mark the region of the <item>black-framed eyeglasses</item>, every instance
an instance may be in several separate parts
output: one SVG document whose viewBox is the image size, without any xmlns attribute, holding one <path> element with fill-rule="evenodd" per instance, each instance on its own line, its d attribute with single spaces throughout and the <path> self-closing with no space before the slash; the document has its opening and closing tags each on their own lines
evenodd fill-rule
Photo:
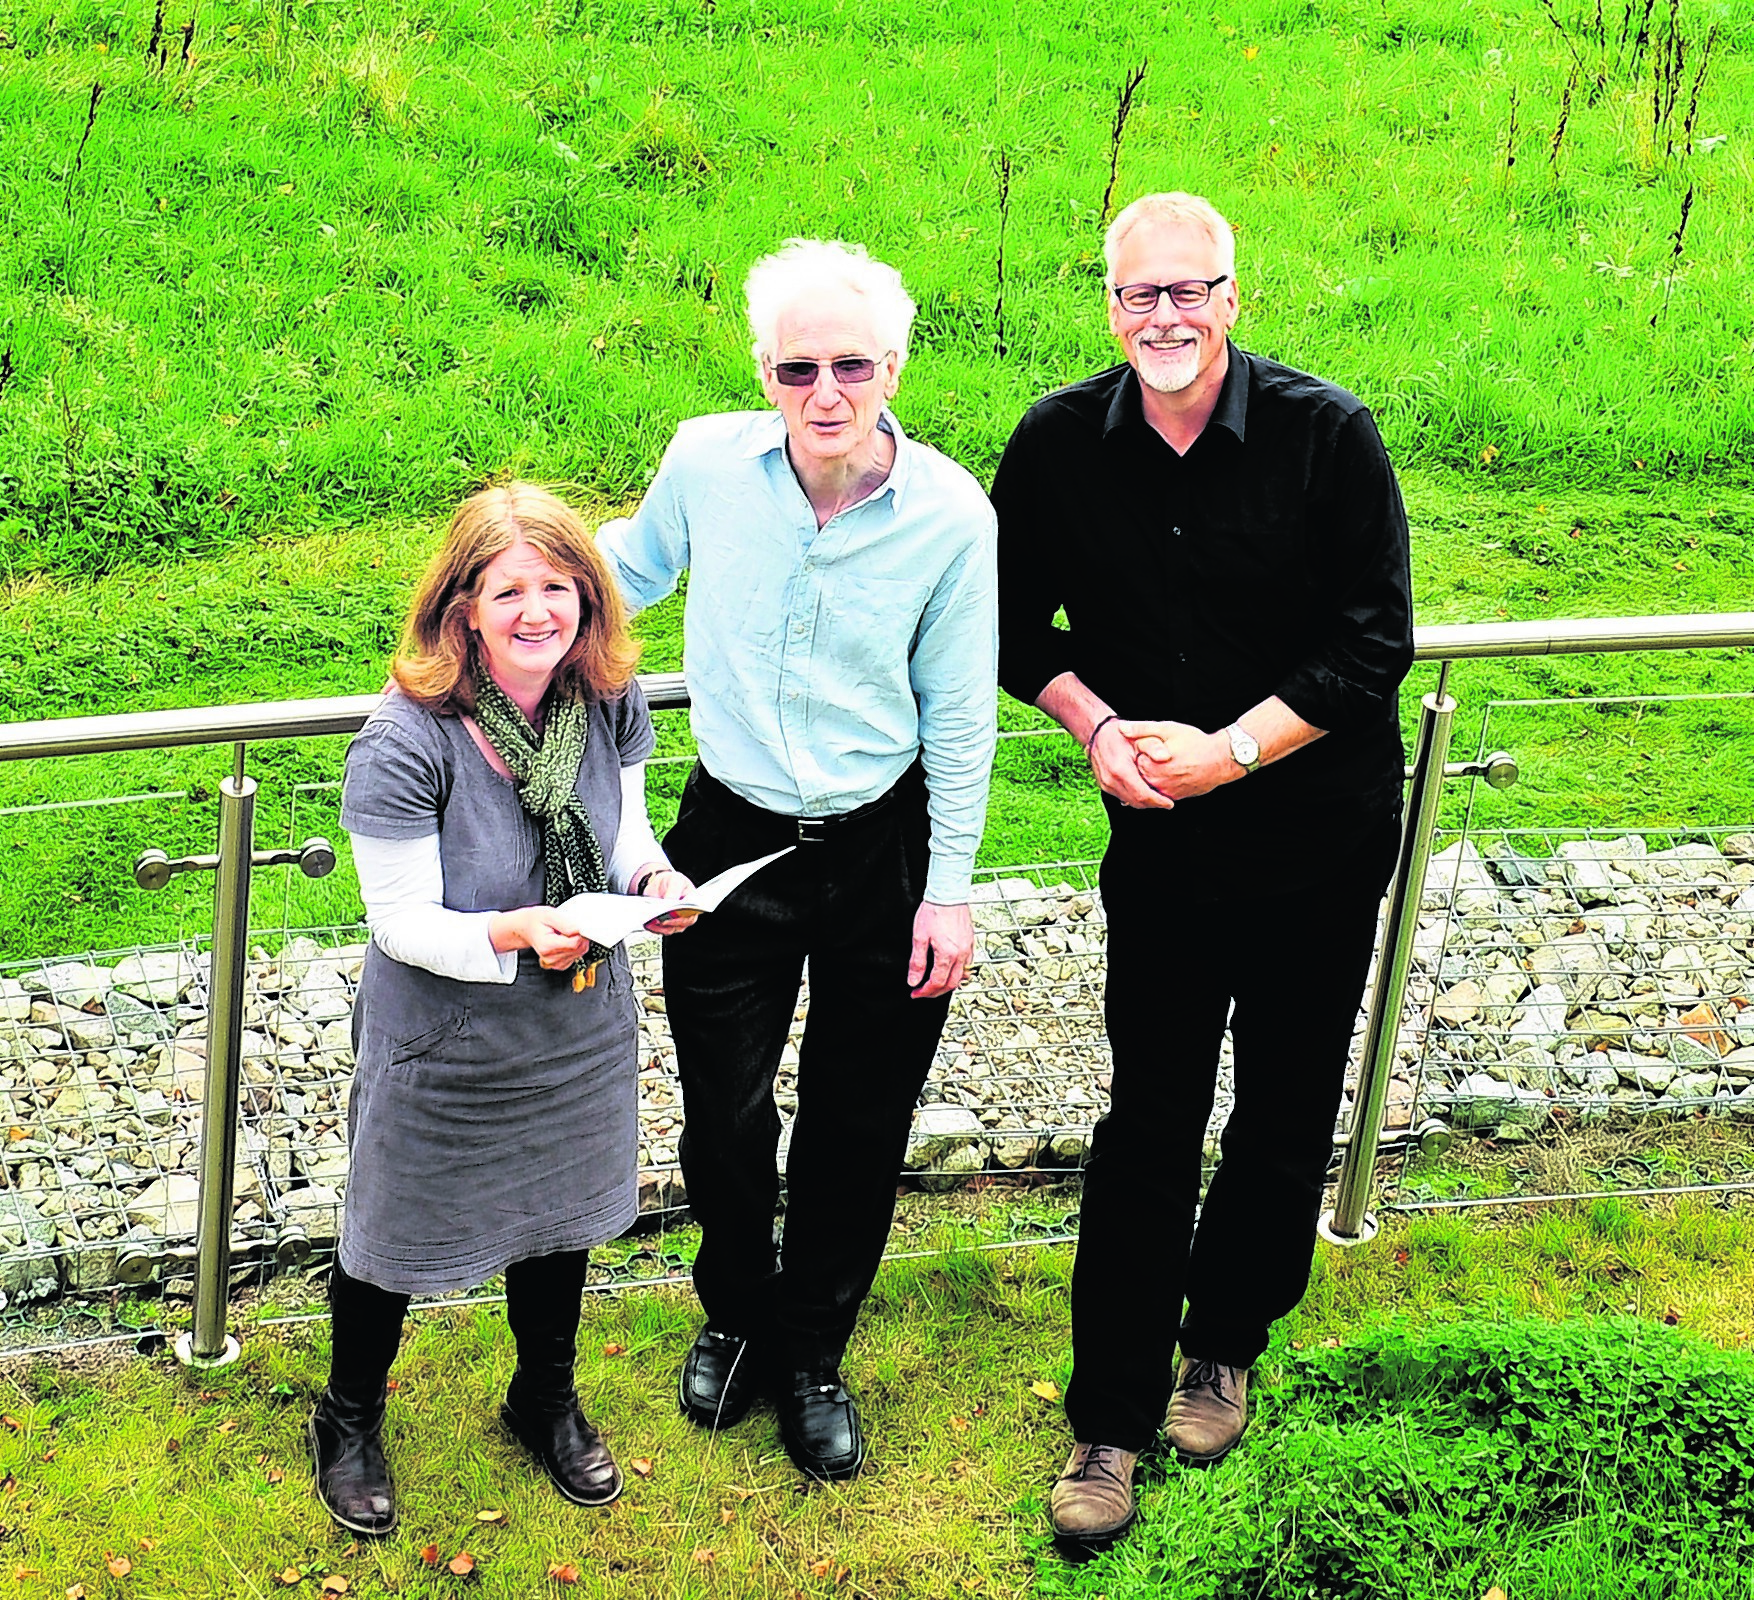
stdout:
<svg viewBox="0 0 1754 1600">
<path fill-rule="evenodd" d="M 1113 287 L 1112 292 L 1125 311 L 1136 314 L 1154 312 L 1162 295 L 1168 295 L 1173 306 L 1183 310 L 1195 310 L 1207 304 L 1213 290 L 1229 280 L 1230 274 L 1225 274 L 1211 280 L 1190 279 L 1162 285 L 1141 283 Z"/>
<path fill-rule="evenodd" d="M 808 387 L 815 384 L 823 363 L 803 358 L 769 362 L 778 384 L 790 387 Z M 874 377 L 878 363 L 876 358 L 850 357 L 835 358 L 827 363 L 837 384 L 847 385 L 868 382 Z"/>
</svg>

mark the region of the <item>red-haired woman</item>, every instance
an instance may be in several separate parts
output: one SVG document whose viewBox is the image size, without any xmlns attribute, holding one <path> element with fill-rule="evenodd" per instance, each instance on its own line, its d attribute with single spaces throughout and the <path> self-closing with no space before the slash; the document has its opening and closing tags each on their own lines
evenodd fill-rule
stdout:
<svg viewBox="0 0 1754 1600">
<path fill-rule="evenodd" d="M 637 1212 L 636 1013 L 625 949 L 595 947 L 556 906 L 576 892 L 611 890 L 661 896 L 693 887 L 670 868 L 647 822 L 642 771 L 655 742 L 618 593 L 576 513 L 545 490 L 515 482 L 478 493 L 461 506 L 412 603 L 388 695 L 349 747 L 342 802 L 372 936 L 353 1014 L 356 1072 L 349 1107 L 350 1175 L 332 1291 L 332 1375 L 310 1422 L 318 1498 L 339 1524 L 359 1534 L 385 1534 L 396 1524 L 395 1494 L 381 1439 L 387 1381 L 410 1295 L 470 1287 L 502 1271 L 518 1361 L 500 1416 L 570 1501 L 602 1506 L 619 1494 L 623 1479 L 599 1433 L 582 1415 L 574 1389 L 575 1338 L 589 1247 L 622 1233 Z M 650 926 L 673 933 L 692 918 L 665 917 Z"/>
</svg>

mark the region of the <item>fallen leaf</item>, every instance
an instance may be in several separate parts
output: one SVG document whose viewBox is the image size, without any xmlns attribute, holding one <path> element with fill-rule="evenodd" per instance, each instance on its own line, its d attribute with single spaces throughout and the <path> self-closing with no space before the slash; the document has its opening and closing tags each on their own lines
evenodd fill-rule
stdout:
<svg viewBox="0 0 1754 1600">
<path fill-rule="evenodd" d="M 420 1558 L 427 1566 L 435 1566 L 439 1563 L 440 1555 L 438 1547 L 434 1544 L 429 1544 L 420 1551 Z"/>
<path fill-rule="evenodd" d="M 86 1600 L 87 1591 L 83 1585 L 77 1584 L 68 1588 L 65 1592 L 67 1600 Z"/>
<path fill-rule="evenodd" d="M 968 1420 L 959 1416 L 954 1416 L 950 1419 L 952 1429 L 959 1434 L 968 1431 L 970 1424 Z"/>
<path fill-rule="evenodd" d="M 1410 1257 L 1409 1251 L 1405 1249 L 1398 1249 L 1394 1255 L 1395 1264 L 1399 1266 L 1404 1266 L 1409 1261 Z"/>
<path fill-rule="evenodd" d="M 1045 1400 L 1052 1401 L 1059 1400 L 1060 1392 L 1056 1384 L 1043 1380 L 1038 1380 L 1030 1385 L 1030 1391 Z"/>
<path fill-rule="evenodd" d="M 1332 1336 L 1328 1336 L 1321 1341 L 1322 1347 L 1332 1349 L 1339 1348 L 1340 1344 L 1338 1337 Z"/>
<path fill-rule="evenodd" d="M 180 1440 L 173 1437 L 166 1440 L 165 1445 L 166 1454 L 175 1455 L 180 1451 Z"/>
<path fill-rule="evenodd" d="M 654 1464 L 650 1458 L 632 1458 L 628 1463 L 628 1469 L 641 1478 L 648 1479 L 654 1474 Z"/>
<path fill-rule="evenodd" d="M 579 1577 L 578 1569 L 570 1563 L 554 1563 L 549 1566 L 546 1576 L 551 1580 L 564 1584 L 573 1584 L 577 1582 Z"/>
<path fill-rule="evenodd" d="M 349 1587 L 349 1582 L 345 1577 L 338 1574 L 331 1574 L 324 1578 L 320 1587 L 323 1594 L 339 1596 L 345 1594 Z"/>
<path fill-rule="evenodd" d="M 294 185 L 289 182 L 277 186 L 277 193 L 283 196 L 290 196 L 294 191 Z"/>
<path fill-rule="evenodd" d="M 502 1523 L 505 1519 L 505 1511 L 498 1509 L 488 1509 L 477 1512 L 476 1519 L 479 1523 L 489 1524 Z"/>
<path fill-rule="evenodd" d="M 0 1480 L 0 1493 L 10 1494 L 16 1490 L 17 1482 L 15 1475 L 8 1473 Z"/>
<path fill-rule="evenodd" d="M 624 1347 L 618 1343 L 611 1342 L 604 1344 L 602 1353 L 606 1357 L 613 1357 L 624 1353 Z"/>
<path fill-rule="evenodd" d="M 460 1577 L 466 1577 L 473 1573 L 476 1565 L 475 1558 L 465 1550 L 461 1550 L 448 1564 L 448 1570 L 454 1575 Z"/>
<path fill-rule="evenodd" d="M 1252 61 L 1259 55 L 1259 47 L 1251 45 L 1244 48 L 1243 53 L 1245 61 Z"/>
<path fill-rule="evenodd" d="M 143 1537 L 138 1540 L 138 1547 L 144 1551 L 149 1552 L 155 1548 L 156 1540 L 148 1537 Z"/>
<path fill-rule="evenodd" d="M 1486 1593 L 1483 1597 L 1483 1600 L 1507 1600 L 1506 1592 L 1494 1584 Z"/>
<path fill-rule="evenodd" d="M 299 1584 L 302 1580 L 302 1573 L 299 1568 L 289 1566 L 278 1575 L 278 1581 L 284 1586 L 290 1587 Z"/>
<path fill-rule="evenodd" d="M 220 1434 L 228 1434 L 234 1431 L 238 1425 L 235 1419 L 229 1419 L 219 1425 L 216 1431 Z"/>
<path fill-rule="evenodd" d="M 266 1481 L 272 1485 L 277 1485 L 284 1481 L 284 1470 L 277 1466 L 268 1469 L 266 1473 Z"/>
<path fill-rule="evenodd" d="M 727 1507 L 722 1507 L 720 1513 L 721 1521 L 722 1525 L 729 1525 L 735 1521 L 737 1513 L 733 1508 Z"/>
<path fill-rule="evenodd" d="M 1680 1325 L 1682 1319 L 1680 1313 L 1672 1308 L 1667 1308 L 1661 1320 L 1664 1324 L 1671 1327 Z"/>
<path fill-rule="evenodd" d="M 40 1576 L 40 1570 L 26 1567 L 22 1565 L 14 1567 L 13 1576 L 16 1581 L 22 1581 L 26 1578 Z"/>
<path fill-rule="evenodd" d="M 827 1558 L 823 1558 L 811 1564 L 809 1569 L 812 1575 L 819 1578 L 829 1576 L 833 1568 L 833 1561 Z"/>
<path fill-rule="evenodd" d="M 1490 465 L 1500 454 L 1499 448 L 1494 445 L 1488 444 L 1481 450 L 1479 458 L 1482 465 Z"/>
<path fill-rule="evenodd" d="M 398 1392 L 401 1386 L 400 1380 L 396 1378 L 391 1378 L 387 1380 L 386 1389 L 388 1393 L 394 1393 Z"/>
<path fill-rule="evenodd" d="M 2 1415 L 0 1419 L 0 1426 L 14 1433 L 21 1431 L 22 1425 L 16 1418 L 10 1415 Z"/>
<path fill-rule="evenodd" d="M 699 1565 L 709 1565 L 716 1561 L 717 1554 L 716 1549 L 708 1547 L 697 1547 L 693 1552 L 693 1560 Z"/>
<path fill-rule="evenodd" d="M 126 1577 L 132 1571 L 132 1562 L 125 1556 L 116 1556 L 106 1552 L 105 1564 L 110 1575 L 116 1578 Z"/>
</svg>

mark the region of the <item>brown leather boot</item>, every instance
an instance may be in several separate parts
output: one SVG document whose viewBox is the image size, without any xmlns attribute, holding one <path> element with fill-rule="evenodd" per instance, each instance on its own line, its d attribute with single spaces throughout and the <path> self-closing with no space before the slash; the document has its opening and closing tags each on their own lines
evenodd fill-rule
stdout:
<svg viewBox="0 0 1754 1600">
<path fill-rule="evenodd" d="M 1077 1442 L 1063 1474 L 1055 1481 L 1050 1500 L 1050 1520 L 1056 1540 L 1086 1548 L 1099 1548 L 1115 1540 L 1136 1518 L 1132 1478 L 1139 1454 L 1115 1446 Z"/>
<path fill-rule="evenodd" d="M 1168 1409 L 1166 1434 L 1182 1463 L 1190 1465 L 1210 1465 L 1222 1459 L 1241 1438 L 1246 1427 L 1248 1369 L 1184 1357 L 1180 1361 L 1176 1383 Z"/>
</svg>

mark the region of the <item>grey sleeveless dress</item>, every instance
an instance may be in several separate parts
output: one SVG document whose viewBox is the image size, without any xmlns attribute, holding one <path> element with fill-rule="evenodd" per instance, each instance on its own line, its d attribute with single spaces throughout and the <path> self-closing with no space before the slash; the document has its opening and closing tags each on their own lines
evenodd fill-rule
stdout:
<svg viewBox="0 0 1754 1600">
<path fill-rule="evenodd" d="M 349 1109 L 350 1169 L 339 1254 L 349 1275 L 397 1293 L 432 1293 L 475 1286 L 516 1260 L 598 1244 L 623 1232 L 637 1213 L 637 1018 L 625 948 L 599 966 L 595 986 L 575 993 L 569 972 L 547 972 L 526 949 L 512 984 L 463 983 L 397 961 L 369 947 L 352 1021 L 356 1065 Z M 446 907 L 473 913 L 542 903 L 544 873 L 538 830 L 519 803 L 513 784 L 491 768 L 459 718 L 435 715 L 393 689 L 349 746 L 340 821 L 349 832 L 390 840 L 439 833 Z M 594 706 L 578 790 L 607 857 L 620 821 L 620 768 L 647 758 L 655 741 L 644 698 L 636 683 L 622 700 Z"/>
</svg>

